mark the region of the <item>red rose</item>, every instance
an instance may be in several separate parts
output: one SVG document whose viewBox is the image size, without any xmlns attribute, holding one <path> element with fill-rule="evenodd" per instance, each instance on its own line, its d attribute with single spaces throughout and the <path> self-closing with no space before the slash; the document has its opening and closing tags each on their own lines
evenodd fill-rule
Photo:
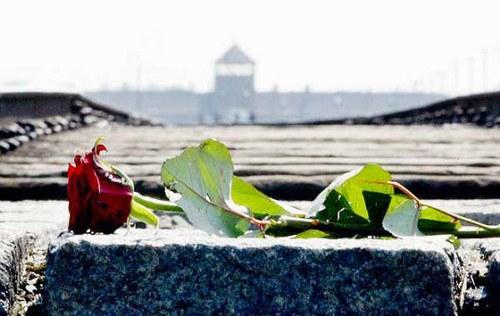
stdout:
<svg viewBox="0 0 500 316">
<path fill-rule="evenodd" d="M 110 166 L 99 159 L 100 152 L 106 151 L 106 147 L 97 141 L 92 150 L 84 155 L 76 155 L 74 159 L 74 165 L 69 163 L 68 170 L 68 193 L 70 217 L 68 229 L 76 234 L 82 234 L 88 231 L 93 232 L 112 233 L 126 222 L 131 212 L 131 208 L 133 195 L 133 186 L 129 180 L 124 178 Z"/>
</svg>

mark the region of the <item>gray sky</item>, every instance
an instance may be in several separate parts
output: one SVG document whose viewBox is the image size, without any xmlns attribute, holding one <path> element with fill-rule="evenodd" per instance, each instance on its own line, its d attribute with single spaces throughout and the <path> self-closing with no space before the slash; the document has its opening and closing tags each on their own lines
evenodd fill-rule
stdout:
<svg viewBox="0 0 500 316">
<path fill-rule="evenodd" d="M 416 1 L 311 1 L 235 1 L 106 1 L 73 1 L 1 1 L 0 8 L 0 91 L 28 89 L 78 91 L 129 86 L 169 86 L 190 87 L 202 92 L 211 89 L 213 82 L 213 61 L 235 41 L 257 62 L 257 90 L 268 90 L 277 85 L 280 90 L 303 90 L 307 84 L 313 91 L 419 89 L 450 90 L 500 86 L 499 72 L 500 68 L 500 6 L 493 1 L 422 0 Z"/>
</svg>

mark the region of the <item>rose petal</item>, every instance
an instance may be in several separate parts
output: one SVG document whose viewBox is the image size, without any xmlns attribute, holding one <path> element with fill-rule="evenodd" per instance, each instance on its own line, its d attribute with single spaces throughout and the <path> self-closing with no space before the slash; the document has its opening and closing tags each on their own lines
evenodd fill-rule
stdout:
<svg viewBox="0 0 500 316">
<path fill-rule="evenodd" d="M 124 224 L 130 214 L 133 192 L 132 187 L 124 183 L 123 179 L 101 164 L 98 156 L 100 152 L 107 150 L 103 144 L 97 144 L 92 150 L 84 155 L 75 155 L 74 160 L 76 165 L 68 164 L 68 185 L 67 189 L 69 204 L 70 219 L 68 229 L 73 231 L 77 234 L 81 234 L 88 231 L 95 232 L 111 233 Z"/>
</svg>

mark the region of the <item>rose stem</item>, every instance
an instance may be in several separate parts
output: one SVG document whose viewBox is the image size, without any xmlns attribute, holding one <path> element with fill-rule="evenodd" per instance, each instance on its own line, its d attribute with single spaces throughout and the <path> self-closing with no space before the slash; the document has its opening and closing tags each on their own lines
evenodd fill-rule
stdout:
<svg viewBox="0 0 500 316">
<path fill-rule="evenodd" d="M 490 229 L 474 229 L 470 227 L 462 227 L 462 228 L 458 230 L 451 233 L 452 234 L 460 238 L 472 238 L 493 237 L 499 237 L 500 235 L 500 227 L 494 227 Z"/>
<path fill-rule="evenodd" d="M 134 192 L 133 197 L 134 201 L 142 205 L 154 210 L 171 212 L 174 213 L 183 213 L 183 212 L 182 208 L 176 205 L 176 204 L 169 201 L 162 200 L 145 196 L 137 192 Z"/>
<path fill-rule="evenodd" d="M 157 228 L 159 228 L 159 221 L 158 217 L 154 214 L 152 210 L 145 206 L 133 200 L 132 199 L 131 211 L 130 215 L 134 218 L 147 224 L 153 225 Z"/>
<path fill-rule="evenodd" d="M 174 203 L 169 201 L 162 200 L 145 196 L 135 191 L 133 195 L 133 200 L 137 203 L 154 210 L 167 212 L 174 213 L 184 213 L 183 209 Z M 258 226 L 260 230 L 264 226 L 271 224 L 269 221 L 261 220 L 235 212 L 230 212 L 247 220 L 251 223 Z"/>
<path fill-rule="evenodd" d="M 294 228 L 303 230 L 312 229 L 319 229 L 333 233 L 351 235 L 362 234 L 360 235 L 383 236 L 393 236 L 390 233 L 382 229 L 364 226 L 356 226 L 332 222 L 319 221 L 315 219 L 309 219 L 286 216 L 281 216 L 278 220 L 270 225 L 269 229 Z M 464 227 L 456 231 L 426 232 L 427 235 L 448 235 L 452 234 L 460 238 L 473 238 L 496 237 L 500 236 L 500 229 L 479 230 L 468 227 Z"/>
<path fill-rule="evenodd" d="M 270 228 L 293 228 L 306 230 L 311 228 L 323 230 L 335 233 L 341 233 L 353 235 L 356 234 L 361 234 L 383 236 L 391 236 L 391 234 L 385 230 L 363 225 L 357 225 L 326 221 L 321 221 L 316 219 L 300 218 L 289 216 L 282 216 L 277 220 L 270 223 Z"/>
</svg>

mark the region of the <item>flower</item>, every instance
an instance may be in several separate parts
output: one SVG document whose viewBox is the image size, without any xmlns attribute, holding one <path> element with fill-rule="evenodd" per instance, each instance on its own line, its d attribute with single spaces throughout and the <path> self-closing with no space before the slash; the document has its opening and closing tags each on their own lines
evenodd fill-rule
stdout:
<svg viewBox="0 0 500 316">
<path fill-rule="evenodd" d="M 126 222 L 131 212 L 132 202 L 134 190 L 132 181 L 115 167 L 100 159 L 100 153 L 108 149 L 100 143 L 101 139 L 98 139 L 91 151 L 82 155 L 76 155 L 74 158 L 74 164 L 69 164 L 68 169 L 68 185 L 67 190 L 69 202 L 69 210 L 70 216 L 68 229 L 76 234 L 82 234 L 89 231 L 92 232 L 112 233 Z"/>
</svg>

